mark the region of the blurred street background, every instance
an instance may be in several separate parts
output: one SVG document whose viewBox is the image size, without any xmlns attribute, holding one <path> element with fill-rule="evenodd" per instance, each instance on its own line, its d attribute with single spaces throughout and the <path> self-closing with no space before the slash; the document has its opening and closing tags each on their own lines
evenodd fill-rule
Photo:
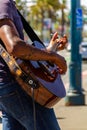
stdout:
<svg viewBox="0 0 87 130">
<path fill-rule="evenodd" d="M 64 51 L 58 52 L 56 53 L 58 53 L 65 57 L 68 67 L 67 73 L 64 75 L 62 75 L 62 78 L 65 85 L 66 91 L 67 92 L 66 97 L 59 102 L 59 103 L 54 106 L 55 112 L 62 130 L 87 130 L 87 116 L 86 118 L 87 112 L 87 62 L 87 0 L 15 0 L 18 8 L 29 23 L 36 33 L 46 46 L 47 46 L 51 38 L 51 34 L 52 34 L 57 31 L 60 37 L 61 37 L 65 34 L 67 35 L 68 39 L 68 44 Z M 25 39 L 28 43 L 32 43 L 32 42 L 25 32 Z M 0 130 L 1 130 L 2 126 L 1 119 L 0 122 Z"/>
</svg>

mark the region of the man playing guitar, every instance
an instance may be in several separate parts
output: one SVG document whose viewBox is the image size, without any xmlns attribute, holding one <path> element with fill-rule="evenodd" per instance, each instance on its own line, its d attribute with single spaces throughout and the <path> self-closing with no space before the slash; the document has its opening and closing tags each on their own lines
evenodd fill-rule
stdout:
<svg viewBox="0 0 87 130">
<path fill-rule="evenodd" d="M 65 74 L 67 70 L 67 65 L 64 57 L 56 53 L 55 54 L 55 50 L 61 50 L 65 48 L 67 41 L 67 37 L 65 36 L 59 39 L 58 38 L 58 33 L 56 32 L 53 36 L 47 48 L 45 49 L 40 49 L 28 44 L 24 41 L 23 28 L 21 20 L 17 12 L 14 1 L 12 0 L 0 0 L 0 44 L 2 44 L 10 55 L 24 60 L 33 61 L 48 61 L 55 64 L 55 65 L 59 67 L 59 69 L 58 73 L 61 74 Z M 9 68 L 1 56 L 0 57 L 0 109 L 2 110 L 2 114 L 3 130 L 34 130 L 34 126 L 33 109 L 32 98 L 25 93 L 12 74 L 9 69 Z M 37 130 L 60 130 L 59 126 L 52 108 L 50 109 L 45 107 L 41 105 L 36 102 L 35 104 L 36 112 L 36 126 Z"/>
</svg>

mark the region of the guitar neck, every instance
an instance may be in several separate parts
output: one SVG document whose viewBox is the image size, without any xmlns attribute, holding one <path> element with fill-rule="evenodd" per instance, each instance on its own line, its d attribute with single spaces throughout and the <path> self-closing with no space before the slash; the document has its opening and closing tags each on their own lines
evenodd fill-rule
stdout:
<svg viewBox="0 0 87 130">
<path fill-rule="evenodd" d="M 33 77 L 32 77 L 24 72 L 23 71 L 17 63 L 15 59 L 11 56 L 9 54 L 1 44 L 0 45 L 0 54 L 1 56 L 4 60 L 13 74 L 22 79 L 26 84 L 30 85 L 34 88 L 38 87 L 37 86 L 37 81 L 34 80 Z"/>
</svg>

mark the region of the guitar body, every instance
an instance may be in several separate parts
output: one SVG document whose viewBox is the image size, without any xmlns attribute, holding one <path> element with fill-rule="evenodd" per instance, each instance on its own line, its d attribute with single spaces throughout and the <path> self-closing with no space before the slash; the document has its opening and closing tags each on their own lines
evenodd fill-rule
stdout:
<svg viewBox="0 0 87 130">
<path fill-rule="evenodd" d="M 62 98 L 66 95 L 65 88 L 60 75 L 58 73 L 58 68 L 54 65 L 49 65 L 51 64 L 45 61 L 39 61 L 41 62 L 33 61 L 25 61 L 18 59 L 16 61 L 18 64 L 26 74 L 31 76 L 32 77 L 37 81 L 38 81 L 38 85 L 39 87 L 35 89 L 34 90 L 34 100 L 41 105 L 42 105 L 49 108 L 53 106 Z M 32 97 L 32 88 L 22 80 L 16 76 L 17 77 L 15 77 L 18 82 L 21 86 L 26 92 L 28 95 Z M 43 48 L 44 46 L 39 43 L 40 42 L 35 42 L 34 45 L 38 48 Z"/>
<path fill-rule="evenodd" d="M 9 54 L 4 48 L 1 44 L 0 47 L 0 54 L 4 60 L 7 64 L 10 70 L 15 77 L 15 78 L 25 92 L 31 97 L 32 97 L 33 93 L 33 89 L 34 91 L 34 100 L 41 105 L 42 105 L 49 108 L 55 105 L 58 101 L 64 97 L 65 97 L 66 93 L 64 85 L 62 81 L 61 76 L 58 72 L 58 67 L 55 65 L 51 63 L 44 61 L 27 61 L 19 59 L 15 59 L 11 56 Z M 34 45 L 35 47 L 40 48 L 44 48 L 44 45 L 36 41 L 35 40 Z M 32 85 L 33 83 L 33 87 Z"/>
</svg>

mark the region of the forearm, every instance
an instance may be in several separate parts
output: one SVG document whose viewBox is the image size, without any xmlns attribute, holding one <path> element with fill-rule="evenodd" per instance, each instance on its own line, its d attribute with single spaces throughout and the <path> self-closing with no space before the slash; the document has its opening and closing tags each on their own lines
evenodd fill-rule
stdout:
<svg viewBox="0 0 87 130">
<path fill-rule="evenodd" d="M 14 48 L 14 49 L 11 54 L 22 59 L 31 60 L 42 60 L 53 61 L 55 57 L 55 54 L 53 52 L 45 50 L 46 49 L 43 50 L 42 48 L 42 50 L 35 47 L 31 45 L 27 44 L 23 41 L 19 41 L 21 42 L 17 44 Z"/>
</svg>

